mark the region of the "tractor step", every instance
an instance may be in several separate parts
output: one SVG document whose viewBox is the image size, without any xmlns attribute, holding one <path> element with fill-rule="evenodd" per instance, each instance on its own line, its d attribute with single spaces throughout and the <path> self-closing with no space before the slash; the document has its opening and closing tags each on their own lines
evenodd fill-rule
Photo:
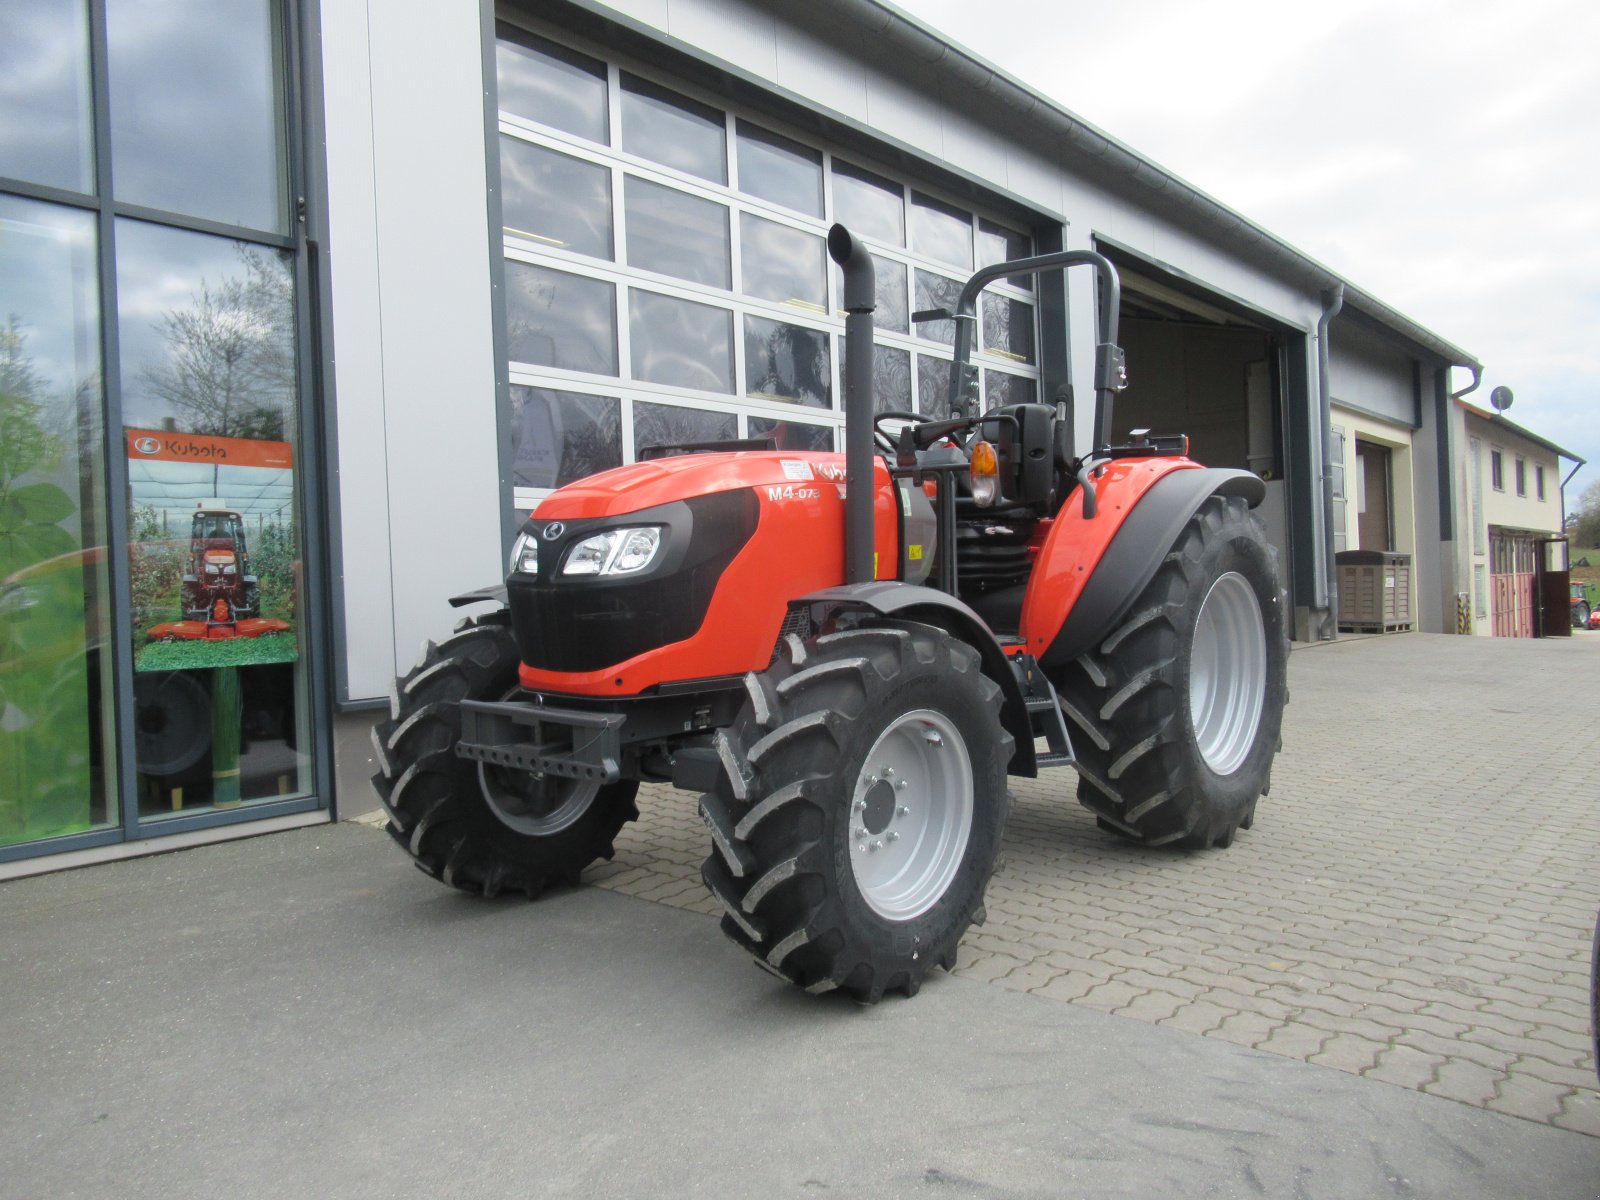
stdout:
<svg viewBox="0 0 1600 1200">
<path fill-rule="evenodd" d="M 1036 756 L 1036 764 L 1040 768 L 1072 765 L 1076 761 L 1065 719 L 1058 702 L 1055 690 L 1042 671 L 1034 670 L 1029 675 L 1029 690 L 1024 694 L 1025 704 L 1035 738 L 1045 738 L 1050 752 Z"/>
</svg>

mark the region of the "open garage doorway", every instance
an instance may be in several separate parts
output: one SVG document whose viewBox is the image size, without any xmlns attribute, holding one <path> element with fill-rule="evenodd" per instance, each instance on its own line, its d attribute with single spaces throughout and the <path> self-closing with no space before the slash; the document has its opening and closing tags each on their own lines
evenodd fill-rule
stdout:
<svg viewBox="0 0 1600 1200">
<path fill-rule="evenodd" d="M 1117 399 L 1115 439 L 1136 428 L 1189 435 L 1192 457 L 1208 466 L 1248 469 L 1267 482 L 1267 495 L 1258 511 L 1279 554 L 1280 581 L 1288 589 L 1290 577 L 1288 499 L 1284 472 L 1285 348 L 1288 338 L 1303 340 L 1304 334 L 1276 331 L 1263 319 L 1223 297 L 1208 293 L 1188 280 L 1178 280 L 1114 248 L 1100 247 L 1117 265 L 1122 281 L 1120 338 L 1129 362 L 1129 385 Z"/>
</svg>

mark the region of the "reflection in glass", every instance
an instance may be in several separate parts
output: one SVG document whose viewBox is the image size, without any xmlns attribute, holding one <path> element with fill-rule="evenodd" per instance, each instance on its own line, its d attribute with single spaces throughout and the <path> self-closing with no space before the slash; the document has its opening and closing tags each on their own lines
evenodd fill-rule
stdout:
<svg viewBox="0 0 1600 1200">
<path fill-rule="evenodd" d="M 0 846 L 70 834 L 118 819 L 114 790 L 106 787 L 111 751 L 108 583 L 99 514 L 106 500 L 98 449 L 102 439 L 95 217 L 88 213 L 0 194 Z"/>
<path fill-rule="evenodd" d="M 106 6 L 114 187 L 118 200 L 260 230 L 286 231 L 281 41 L 276 32 L 282 17 L 274 0 L 222 0 L 200 5 L 174 5 L 165 0 L 119 0 Z"/>
<path fill-rule="evenodd" d="M 942 308 L 953 311 L 956 307 L 962 285 L 961 281 L 918 269 L 915 273 L 915 311 Z M 918 324 L 915 330 L 916 336 L 953 346 L 955 336 L 955 324 L 953 320 L 932 320 Z"/>
<path fill-rule="evenodd" d="M 498 106 L 500 110 L 602 144 L 608 144 L 606 67 L 603 63 L 501 23 L 498 28 L 497 55 Z"/>
<path fill-rule="evenodd" d="M 645 450 L 652 447 L 691 444 L 733 439 L 737 437 L 737 419 L 732 413 L 720 413 L 635 400 L 633 407 L 635 459 L 641 458 Z"/>
<path fill-rule="evenodd" d="M 744 325 L 746 393 L 754 398 L 790 401 L 816 407 L 829 407 L 831 400 L 831 376 L 828 334 L 823 331 L 746 315 Z"/>
<path fill-rule="evenodd" d="M 876 344 L 873 348 L 873 398 L 875 411 L 913 411 L 910 357 L 910 351 Z M 847 348 L 841 351 L 841 379 L 847 379 L 848 355 Z"/>
<path fill-rule="evenodd" d="M 733 392 L 732 312 L 636 289 L 629 289 L 629 327 L 633 378 L 649 382 L 728 393 Z"/>
<path fill-rule="evenodd" d="M 1030 236 L 980 218 L 977 245 L 977 264 L 981 267 L 1028 257 L 1033 253 L 1032 242 Z M 1032 290 L 1032 275 L 1022 275 L 1008 278 L 1006 282 L 1021 289 Z"/>
<path fill-rule="evenodd" d="M 1020 363 L 1030 363 L 1034 361 L 1033 305 L 998 294 L 986 292 L 982 296 L 982 334 L 984 350 L 989 354 L 1007 358 Z"/>
<path fill-rule="evenodd" d="M 949 411 L 949 390 L 952 364 L 950 360 L 938 358 L 924 354 L 917 354 L 917 411 L 929 416 L 945 416 Z"/>
<path fill-rule="evenodd" d="M 778 450 L 830 452 L 834 447 L 832 426 L 785 421 L 753 416 L 748 419 L 749 436 L 754 437 L 773 437 Z"/>
<path fill-rule="evenodd" d="M 172 428 L 195 434 L 292 441 L 297 388 L 293 280 L 287 254 L 229 239 L 136 221 L 117 221 L 117 267 L 120 357 L 124 418 L 129 425 L 147 429 Z"/>
<path fill-rule="evenodd" d="M 825 278 L 825 244 L 822 238 L 744 212 L 741 216 L 741 282 L 743 293 L 764 299 L 806 307 L 819 313 L 826 312 Z"/>
<path fill-rule="evenodd" d="M 892 245 L 905 245 L 903 190 L 898 184 L 863 169 L 835 159 L 832 172 L 835 219 L 846 225 L 854 236 L 872 238 Z"/>
<path fill-rule="evenodd" d="M 726 206 L 632 176 L 625 178 L 624 193 L 628 265 L 723 289 L 731 285 L 731 256 L 728 211 Z"/>
<path fill-rule="evenodd" d="M 625 73 L 622 77 L 622 146 L 625 151 L 720 184 L 727 182 L 725 121 L 722 112 Z"/>
<path fill-rule="evenodd" d="M 513 485 L 517 487 L 553 489 L 602 470 L 623 464 L 619 399 L 609 397 L 511 385 Z"/>
<path fill-rule="evenodd" d="M 0 175 L 81 192 L 93 191 L 87 4 L 44 0 L 8 0 L 4 34 L 0 38 Z"/>
<path fill-rule="evenodd" d="M 508 259 L 505 263 L 508 360 L 612 376 L 618 375 L 617 335 L 615 324 L 615 288 L 611 283 Z"/>
<path fill-rule="evenodd" d="M 1037 399 L 1037 383 L 1034 379 L 993 370 L 984 370 L 984 403 L 986 408 L 1023 403 L 1035 403 Z"/>
<path fill-rule="evenodd" d="M 740 120 L 737 131 L 739 189 L 748 194 L 817 217 L 823 216 L 822 191 L 822 156 L 818 151 Z"/>
<path fill-rule="evenodd" d="M 524 142 L 516 137 L 501 135 L 502 219 L 506 235 L 544 242 L 580 254 L 607 259 L 613 258 L 610 173 L 605 167 Z"/>
<path fill-rule="evenodd" d="M 913 191 L 911 210 L 912 248 L 926 257 L 970 268 L 973 260 L 972 217 L 957 207 Z"/>
<path fill-rule="evenodd" d="M 875 299 L 874 325 L 878 329 L 906 333 L 909 329 L 909 310 L 907 300 L 907 266 L 897 261 L 869 254 L 874 269 Z M 838 310 L 843 311 L 843 283 L 841 274 L 835 271 L 835 305 Z"/>
</svg>

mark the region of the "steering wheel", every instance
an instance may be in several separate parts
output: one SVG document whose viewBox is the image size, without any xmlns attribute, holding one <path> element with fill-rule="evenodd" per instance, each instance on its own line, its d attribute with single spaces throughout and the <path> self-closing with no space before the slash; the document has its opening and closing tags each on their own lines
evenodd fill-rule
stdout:
<svg viewBox="0 0 1600 1200">
<path fill-rule="evenodd" d="M 914 424 L 924 424 L 937 420 L 926 415 L 905 410 L 885 410 L 875 414 L 873 423 L 875 443 L 887 453 L 895 453 L 898 449 L 897 439 L 881 426 L 888 421 L 905 421 Z M 944 435 L 958 447 L 965 447 L 970 430 L 956 430 Z"/>
</svg>

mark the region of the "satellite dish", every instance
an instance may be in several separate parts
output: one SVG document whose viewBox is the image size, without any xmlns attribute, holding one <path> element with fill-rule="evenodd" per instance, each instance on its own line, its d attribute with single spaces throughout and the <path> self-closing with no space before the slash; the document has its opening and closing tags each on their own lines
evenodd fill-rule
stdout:
<svg viewBox="0 0 1600 1200">
<path fill-rule="evenodd" d="M 1500 385 L 1492 389 L 1489 398 L 1491 404 L 1498 412 L 1503 412 L 1511 407 L 1514 397 L 1510 388 Z"/>
</svg>

